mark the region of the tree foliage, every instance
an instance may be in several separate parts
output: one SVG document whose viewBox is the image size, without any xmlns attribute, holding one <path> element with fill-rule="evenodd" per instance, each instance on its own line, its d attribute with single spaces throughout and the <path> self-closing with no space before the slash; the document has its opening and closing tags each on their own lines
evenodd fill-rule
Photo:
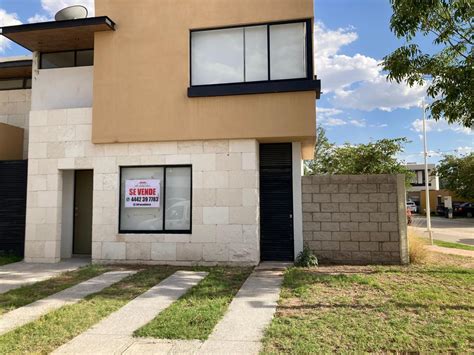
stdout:
<svg viewBox="0 0 474 355">
<path fill-rule="evenodd" d="M 474 0 L 390 0 L 393 10 L 390 27 L 397 37 L 405 39 L 406 43 L 384 58 L 383 65 L 384 70 L 388 71 L 388 79 L 399 83 L 406 82 L 411 86 L 417 84 L 421 85 L 428 83 L 427 95 L 433 99 L 429 107 L 432 117 L 436 120 L 444 118 L 451 123 L 459 123 L 470 128 L 474 123 L 474 91 L 473 87 L 474 71 L 474 55 L 473 51 L 474 37 Z M 434 37 L 435 48 L 440 50 L 434 53 L 424 53 L 415 42 L 417 35 L 429 36 Z"/>
<path fill-rule="evenodd" d="M 465 198 L 470 200 L 474 200 L 474 153 L 469 154 L 461 157 L 457 157 L 453 155 L 446 155 L 440 162 L 437 171 L 444 187 L 456 193 L 460 197 Z"/>
<path fill-rule="evenodd" d="M 405 167 L 404 162 L 397 159 L 397 154 L 404 151 L 404 146 L 409 141 L 405 138 L 383 139 L 365 144 L 352 145 L 348 143 L 341 146 L 330 143 L 326 136 L 323 128 L 318 128 L 314 159 L 306 162 L 307 174 L 310 175 L 339 174 L 405 174 L 408 182 L 412 176 L 412 172 Z"/>
</svg>

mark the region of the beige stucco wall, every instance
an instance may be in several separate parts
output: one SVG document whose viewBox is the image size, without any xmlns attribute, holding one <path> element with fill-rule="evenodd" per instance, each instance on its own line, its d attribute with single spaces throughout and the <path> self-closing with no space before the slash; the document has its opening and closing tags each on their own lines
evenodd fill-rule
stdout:
<svg viewBox="0 0 474 355">
<path fill-rule="evenodd" d="M 313 18 L 313 0 L 159 0 L 142 0 L 138 1 L 120 0 L 96 0 L 96 16 L 107 15 L 117 23 L 116 32 L 96 33 L 95 42 L 93 126 L 92 139 L 96 143 L 214 139 L 254 138 L 264 141 L 305 141 L 303 152 L 306 158 L 311 158 L 315 132 L 315 92 L 284 93 L 202 98 L 187 98 L 187 90 L 189 83 L 189 30 L 194 29 L 295 19 Z"/>
<path fill-rule="evenodd" d="M 23 142 L 24 130 L 21 128 L 15 127 L 4 123 L 0 123 L 0 160 L 23 160 Z"/>
<path fill-rule="evenodd" d="M 28 135 L 29 129 L 28 124 L 29 114 L 31 106 L 31 89 L 22 89 L 20 90 L 4 90 L 0 91 L 0 123 L 4 123 L 13 126 L 21 128 L 24 130 L 23 145 L 23 155 L 19 159 L 26 159 L 28 155 Z"/>
<path fill-rule="evenodd" d="M 29 262 L 58 262 L 61 255 L 61 246 L 71 241 L 62 241 L 62 237 L 71 238 L 63 213 L 71 213 L 71 206 L 63 206 L 64 173 L 76 169 L 94 169 L 92 259 L 97 262 L 132 262 L 178 264 L 257 264 L 259 260 L 259 205 L 258 144 L 255 139 L 237 140 L 194 141 L 143 143 L 92 144 L 90 140 L 92 128 L 92 110 L 85 108 L 42 111 L 32 111 L 30 116 L 31 130 L 30 134 L 31 144 L 28 166 L 28 183 L 25 260 Z M 119 166 L 157 165 L 192 164 L 193 173 L 192 234 L 118 234 Z"/>
</svg>

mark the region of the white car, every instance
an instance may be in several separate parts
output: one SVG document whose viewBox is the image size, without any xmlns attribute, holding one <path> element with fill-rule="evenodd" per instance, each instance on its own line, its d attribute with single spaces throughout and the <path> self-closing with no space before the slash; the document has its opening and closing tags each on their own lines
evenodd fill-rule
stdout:
<svg viewBox="0 0 474 355">
<path fill-rule="evenodd" d="M 418 209 L 417 205 L 412 201 L 407 201 L 406 206 L 408 210 L 409 210 L 413 213 L 417 213 Z"/>
</svg>

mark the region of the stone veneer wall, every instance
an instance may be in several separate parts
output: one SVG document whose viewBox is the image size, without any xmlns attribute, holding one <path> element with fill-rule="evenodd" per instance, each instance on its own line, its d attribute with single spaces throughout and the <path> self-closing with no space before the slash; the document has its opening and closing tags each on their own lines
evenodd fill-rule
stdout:
<svg viewBox="0 0 474 355">
<path fill-rule="evenodd" d="M 335 175 L 333 176 L 306 176 L 302 178 L 303 224 L 304 241 L 314 252 L 318 258 L 324 262 L 355 264 L 381 263 L 388 264 L 408 264 L 405 185 L 404 175 Z"/>
<path fill-rule="evenodd" d="M 61 258 L 62 171 L 77 169 L 94 169 L 92 260 L 98 262 L 142 262 L 176 264 L 257 264 L 259 260 L 258 144 L 256 140 L 233 140 L 144 143 L 91 144 L 92 110 L 88 108 L 41 111 L 32 111 L 30 117 L 30 142 L 25 257 L 28 262 L 55 262 Z M 193 164 L 193 178 L 192 234 L 118 234 L 119 166 L 148 165 L 154 164 Z"/>
<path fill-rule="evenodd" d="M 24 129 L 24 133 L 23 156 L 25 160 L 28 156 L 28 133 L 29 131 L 28 126 L 29 114 L 31 106 L 31 89 L 23 89 L 19 90 L 0 90 L 0 122 Z"/>
</svg>

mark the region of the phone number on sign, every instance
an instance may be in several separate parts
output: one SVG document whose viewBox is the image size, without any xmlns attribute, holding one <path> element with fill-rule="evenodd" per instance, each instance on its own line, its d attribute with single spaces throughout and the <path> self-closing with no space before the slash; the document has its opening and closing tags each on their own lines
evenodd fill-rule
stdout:
<svg viewBox="0 0 474 355">
<path fill-rule="evenodd" d="M 135 197 L 130 197 L 129 196 L 128 201 L 135 202 L 159 202 L 159 197 L 143 197 L 133 196 Z"/>
</svg>

